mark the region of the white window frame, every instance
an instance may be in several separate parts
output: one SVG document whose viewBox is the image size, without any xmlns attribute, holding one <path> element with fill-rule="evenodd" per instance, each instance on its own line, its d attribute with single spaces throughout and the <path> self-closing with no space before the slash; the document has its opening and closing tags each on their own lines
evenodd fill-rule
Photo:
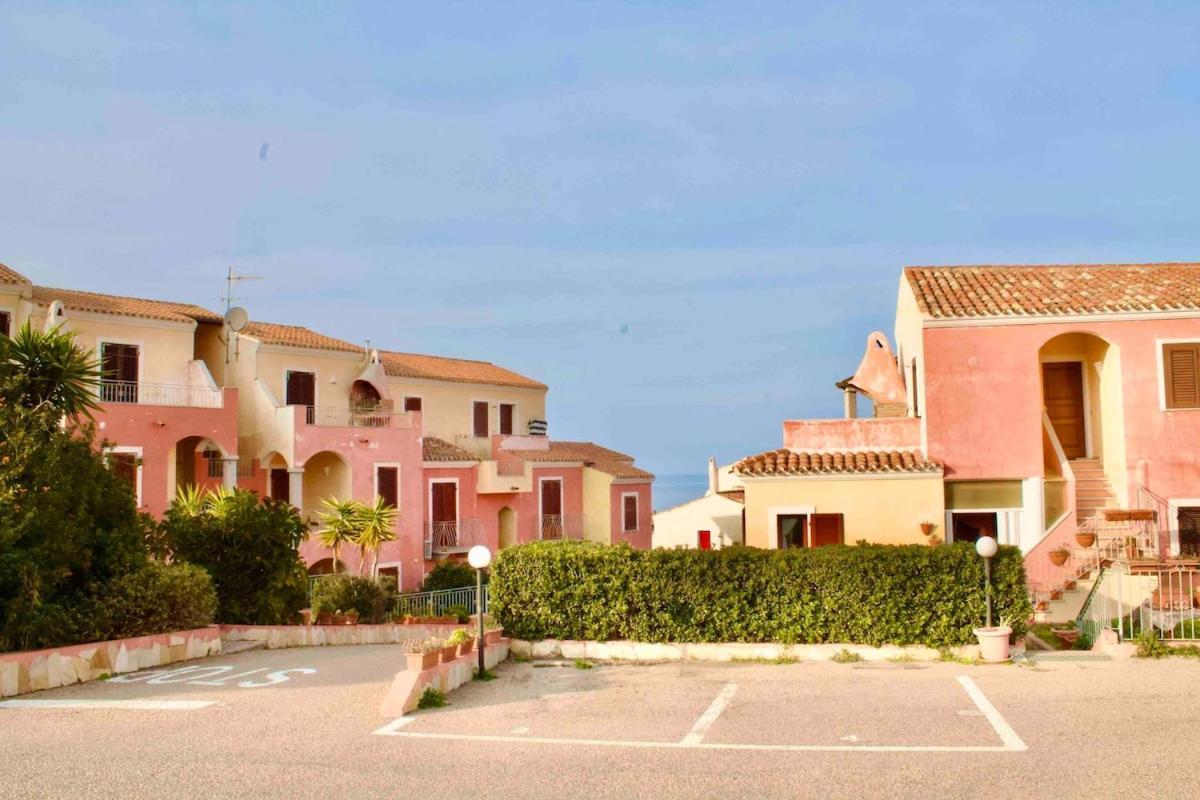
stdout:
<svg viewBox="0 0 1200 800">
<path fill-rule="evenodd" d="M 372 495 L 374 499 L 380 498 L 378 476 L 379 468 L 395 468 L 397 471 L 397 481 L 396 486 L 397 504 L 396 508 L 399 509 L 402 501 L 402 464 L 399 462 L 373 462 L 372 480 L 373 484 L 372 491 Z"/>
<path fill-rule="evenodd" d="M 1163 352 L 1165 345 L 1174 344 L 1189 344 L 1200 345 L 1200 337 L 1189 337 L 1185 338 L 1155 338 L 1155 344 L 1159 405 L 1160 410 L 1169 413 L 1200 411 L 1200 406 L 1185 408 L 1169 408 L 1167 404 L 1165 364 Z"/>
<path fill-rule="evenodd" d="M 427 519 L 431 524 L 434 522 L 432 514 L 433 496 L 433 485 L 440 483 L 451 483 L 456 486 L 455 501 L 456 499 L 455 514 L 455 522 L 457 526 L 461 521 L 461 487 L 459 486 L 460 480 L 456 477 L 451 477 L 447 478 L 428 478 L 427 501 Z"/>
<path fill-rule="evenodd" d="M 1178 514 L 1180 509 L 1186 507 L 1200 507 L 1200 498 L 1172 498 L 1167 501 L 1169 517 L 1168 526 L 1171 555 L 1177 557 L 1180 553 L 1181 547 Z"/>
<path fill-rule="evenodd" d="M 1081 367 L 1081 373 L 1085 435 L 1085 458 L 1094 458 L 1090 388 L 1089 363 L 1084 357 L 1066 357 L 1058 358 L 1052 357 L 1039 360 L 1039 382 L 1041 382 L 1042 396 L 1042 406 L 1045 407 L 1045 390 L 1042 371 L 1040 365 L 1054 363 L 1079 363 Z"/>
<path fill-rule="evenodd" d="M 407 413 L 424 413 L 424 396 L 416 394 L 406 394 L 408 393 L 402 395 L 401 403 L 402 403 L 400 411 Z M 420 412 L 408 412 L 406 408 L 407 402 L 410 399 L 418 399 L 421 403 L 421 408 Z"/>
<path fill-rule="evenodd" d="M 1006 545 L 1020 546 L 1021 527 L 1020 519 L 1023 509 L 1019 507 L 1007 507 L 1003 508 L 978 508 L 946 509 L 944 521 L 944 539 L 946 544 L 953 543 L 953 514 L 958 513 L 995 513 L 997 520 L 997 543 Z"/>
<path fill-rule="evenodd" d="M 470 401 L 470 422 L 471 438 L 478 439 L 488 439 L 491 435 L 491 413 L 492 405 L 491 401 L 473 397 Z M 480 403 L 484 404 L 487 409 L 487 430 L 482 436 L 477 433 L 475 427 L 475 405 Z"/>
<path fill-rule="evenodd" d="M 135 484 L 136 488 L 135 492 L 136 504 L 138 508 L 142 508 L 143 506 L 143 448 L 139 446 L 113 446 L 104 449 L 105 455 L 112 454 L 131 454 L 135 455 L 137 459 Z"/>
<path fill-rule="evenodd" d="M 380 570 L 384 568 L 396 568 L 397 572 L 396 581 L 396 588 L 398 592 L 403 583 L 403 562 L 399 561 L 388 561 L 384 562 L 379 562 L 375 564 L 373 575 L 377 580 L 380 576 Z"/>
<path fill-rule="evenodd" d="M 563 510 L 563 515 L 565 519 L 565 478 L 561 475 L 538 476 L 538 517 L 537 524 L 538 540 L 542 538 L 544 512 L 543 511 L 543 484 L 548 481 L 555 481 L 559 482 L 560 488 L 560 506 Z"/>
<path fill-rule="evenodd" d="M 287 394 L 288 375 L 293 372 L 311 374 L 313 375 L 314 390 L 314 408 L 320 407 L 320 388 L 319 372 L 311 368 L 294 368 L 290 366 L 285 366 L 282 373 L 281 402 L 284 407 L 289 406 Z"/>
<path fill-rule="evenodd" d="M 771 506 L 767 508 L 768 520 L 768 549 L 778 549 L 778 517 L 784 515 L 806 515 L 806 521 L 804 535 L 806 548 L 810 547 L 811 525 L 811 518 L 816 512 L 815 506 Z"/>
<path fill-rule="evenodd" d="M 641 532 L 640 502 L 640 493 L 636 492 L 625 492 L 620 495 L 621 499 L 620 503 L 621 525 L 622 533 L 637 533 Z M 626 527 L 625 508 L 625 500 L 629 497 L 634 497 L 636 504 L 636 512 L 635 516 L 637 523 L 637 527 L 630 529 Z"/>
</svg>

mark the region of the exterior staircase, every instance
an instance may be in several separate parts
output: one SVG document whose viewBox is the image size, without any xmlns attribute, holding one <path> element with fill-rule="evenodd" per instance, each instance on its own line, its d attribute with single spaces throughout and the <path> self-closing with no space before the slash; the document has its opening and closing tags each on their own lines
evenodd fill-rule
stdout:
<svg viewBox="0 0 1200 800">
<path fill-rule="evenodd" d="M 1106 508 L 1115 508 L 1119 505 L 1098 458 L 1072 460 L 1070 465 L 1075 477 L 1076 520 L 1081 526 L 1085 521 L 1097 517 Z"/>
</svg>

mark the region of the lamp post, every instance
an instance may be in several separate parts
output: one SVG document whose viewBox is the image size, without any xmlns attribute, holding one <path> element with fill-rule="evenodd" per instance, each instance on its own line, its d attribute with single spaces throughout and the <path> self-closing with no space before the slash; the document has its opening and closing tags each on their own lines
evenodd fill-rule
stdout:
<svg viewBox="0 0 1200 800">
<path fill-rule="evenodd" d="M 992 628 L 992 592 L 990 570 L 990 560 L 998 552 L 998 544 L 995 538 L 983 536 L 976 541 L 976 551 L 984 560 L 986 611 L 986 628 Z"/>
<path fill-rule="evenodd" d="M 481 680 L 486 672 L 485 659 L 485 635 L 483 615 L 484 615 L 482 587 L 482 571 L 490 565 L 492 556 L 490 551 L 485 545 L 475 545 L 468 551 L 468 564 L 476 570 L 477 583 L 476 605 L 478 624 L 478 637 L 477 641 L 478 659 L 478 676 Z"/>
</svg>

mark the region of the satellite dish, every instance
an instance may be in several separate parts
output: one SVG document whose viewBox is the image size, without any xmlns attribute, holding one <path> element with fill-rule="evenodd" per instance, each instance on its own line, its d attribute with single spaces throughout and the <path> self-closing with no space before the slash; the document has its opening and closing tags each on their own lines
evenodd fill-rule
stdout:
<svg viewBox="0 0 1200 800">
<path fill-rule="evenodd" d="M 227 326 L 234 332 L 238 332 L 245 328 L 249 320 L 247 311 L 241 307 L 232 307 L 226 313 L 224 319 Z"/>
</svg>

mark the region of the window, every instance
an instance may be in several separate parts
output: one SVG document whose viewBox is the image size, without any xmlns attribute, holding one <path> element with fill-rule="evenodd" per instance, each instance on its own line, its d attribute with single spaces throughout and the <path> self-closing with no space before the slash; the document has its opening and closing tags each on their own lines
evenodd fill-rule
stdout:
<svg viewBox="0 0 1200 800">
<path fill-rule="evenodd" d="M 701 550 L 712 550 L 711 531 L 707 530 L 699 530 L 697 536 L 697 547 Z"/>
<path fill-rule="evenodd" d="M 1180 344 L 1164 344 L 1162 354 L 1164 370 L 1164 393 L 1167 409 L 1200 408 L 1200 343 L 1184 343 Z"/>
<path fill-rule="evenodd" d="M 12 333 L 11 328 L 11 314 L 8 312 L 0 311 L 0 336 L 10 337 Z"/>
<path fill-rule="evenodd" d="M 821 514 L 813 514 L 811 518 L 810 543 L 812 547 L 844 544 L 843 514 L 837 514 L 823 513 Z"/>
<path fill-rule="evenodd" d="M 488 403 L 483 401 L 476 401 L 472 403 L 473 423 L 473 436 L 477 438 L 487 438 L 489 430 L 489 410 Z"/>
<path fill-rule="evenodd" d="M 998 538 L 998 516 L 996 512 L 953 512 L 952 519 L 951 542 L 975 542 L 983 536 Z"/>
<path fill-rule="evenodd" d="M 1177 516 L 1179 536 L 1179 555 L 1195 556 L 1200 554 L 1200 507 L 1179 507 Z"/>
<path fill-rule="evenodd" d="M 639 499 L 637 494 L 627 494 L 622 496 L 623 520 L 623 532 L 633 532 L 639 530 Z"/>
<path fill-rule="evenodd" d="M 395 466 L 376 466 L 376 495 L 389 505 L 395 508 L 400 508 L 398 489 L 399 485 L 399 469 Z"/>
<path fill-rule="evenodd" d="M 406 412 L 418 412 L 422 411 L 422 397 L 405 397 L 403 403 L 403 410 Z"/>
<path fill-rule="evenodd" d="M 118 403 L 138 403 L 139 349 L 137 345 L 102 342 L 101 347 L 101 400 L 105 402 Z"/>
<path fill-rule="evenodd" d="M 500 434 L 505 435 L 512 435 L 515 405 L 511 404 L 500 404 L 499 409 L 499 416 Z"/>
<path fill-rule="evenodd" d="M 807 525 L 807 514 L 779 514 L 776 518 L 777 549 L 801 548 L 806 546 L 806 539 L 805 532 Z"/>
<path fill-rule="evenodd" d="M 306 420 L 308 424 L 313 424 L 315 420 L 315 402 L 316 398 L 315 381 L 315 374 L 311 372 L 289 371 L 286 374 L 285 397 L 285 405 L 292 406 L 303 406 L 307 407 Z"/>
<path fill-rule="evenodd" d="M 126 482 L 135 498 L 137 506 L 142 506 L 141 493 L 141 449 L 131 448 L 109 450 L 106 454 L 106 459 L 109 467 L 116 476 Z"/>
</svg>

